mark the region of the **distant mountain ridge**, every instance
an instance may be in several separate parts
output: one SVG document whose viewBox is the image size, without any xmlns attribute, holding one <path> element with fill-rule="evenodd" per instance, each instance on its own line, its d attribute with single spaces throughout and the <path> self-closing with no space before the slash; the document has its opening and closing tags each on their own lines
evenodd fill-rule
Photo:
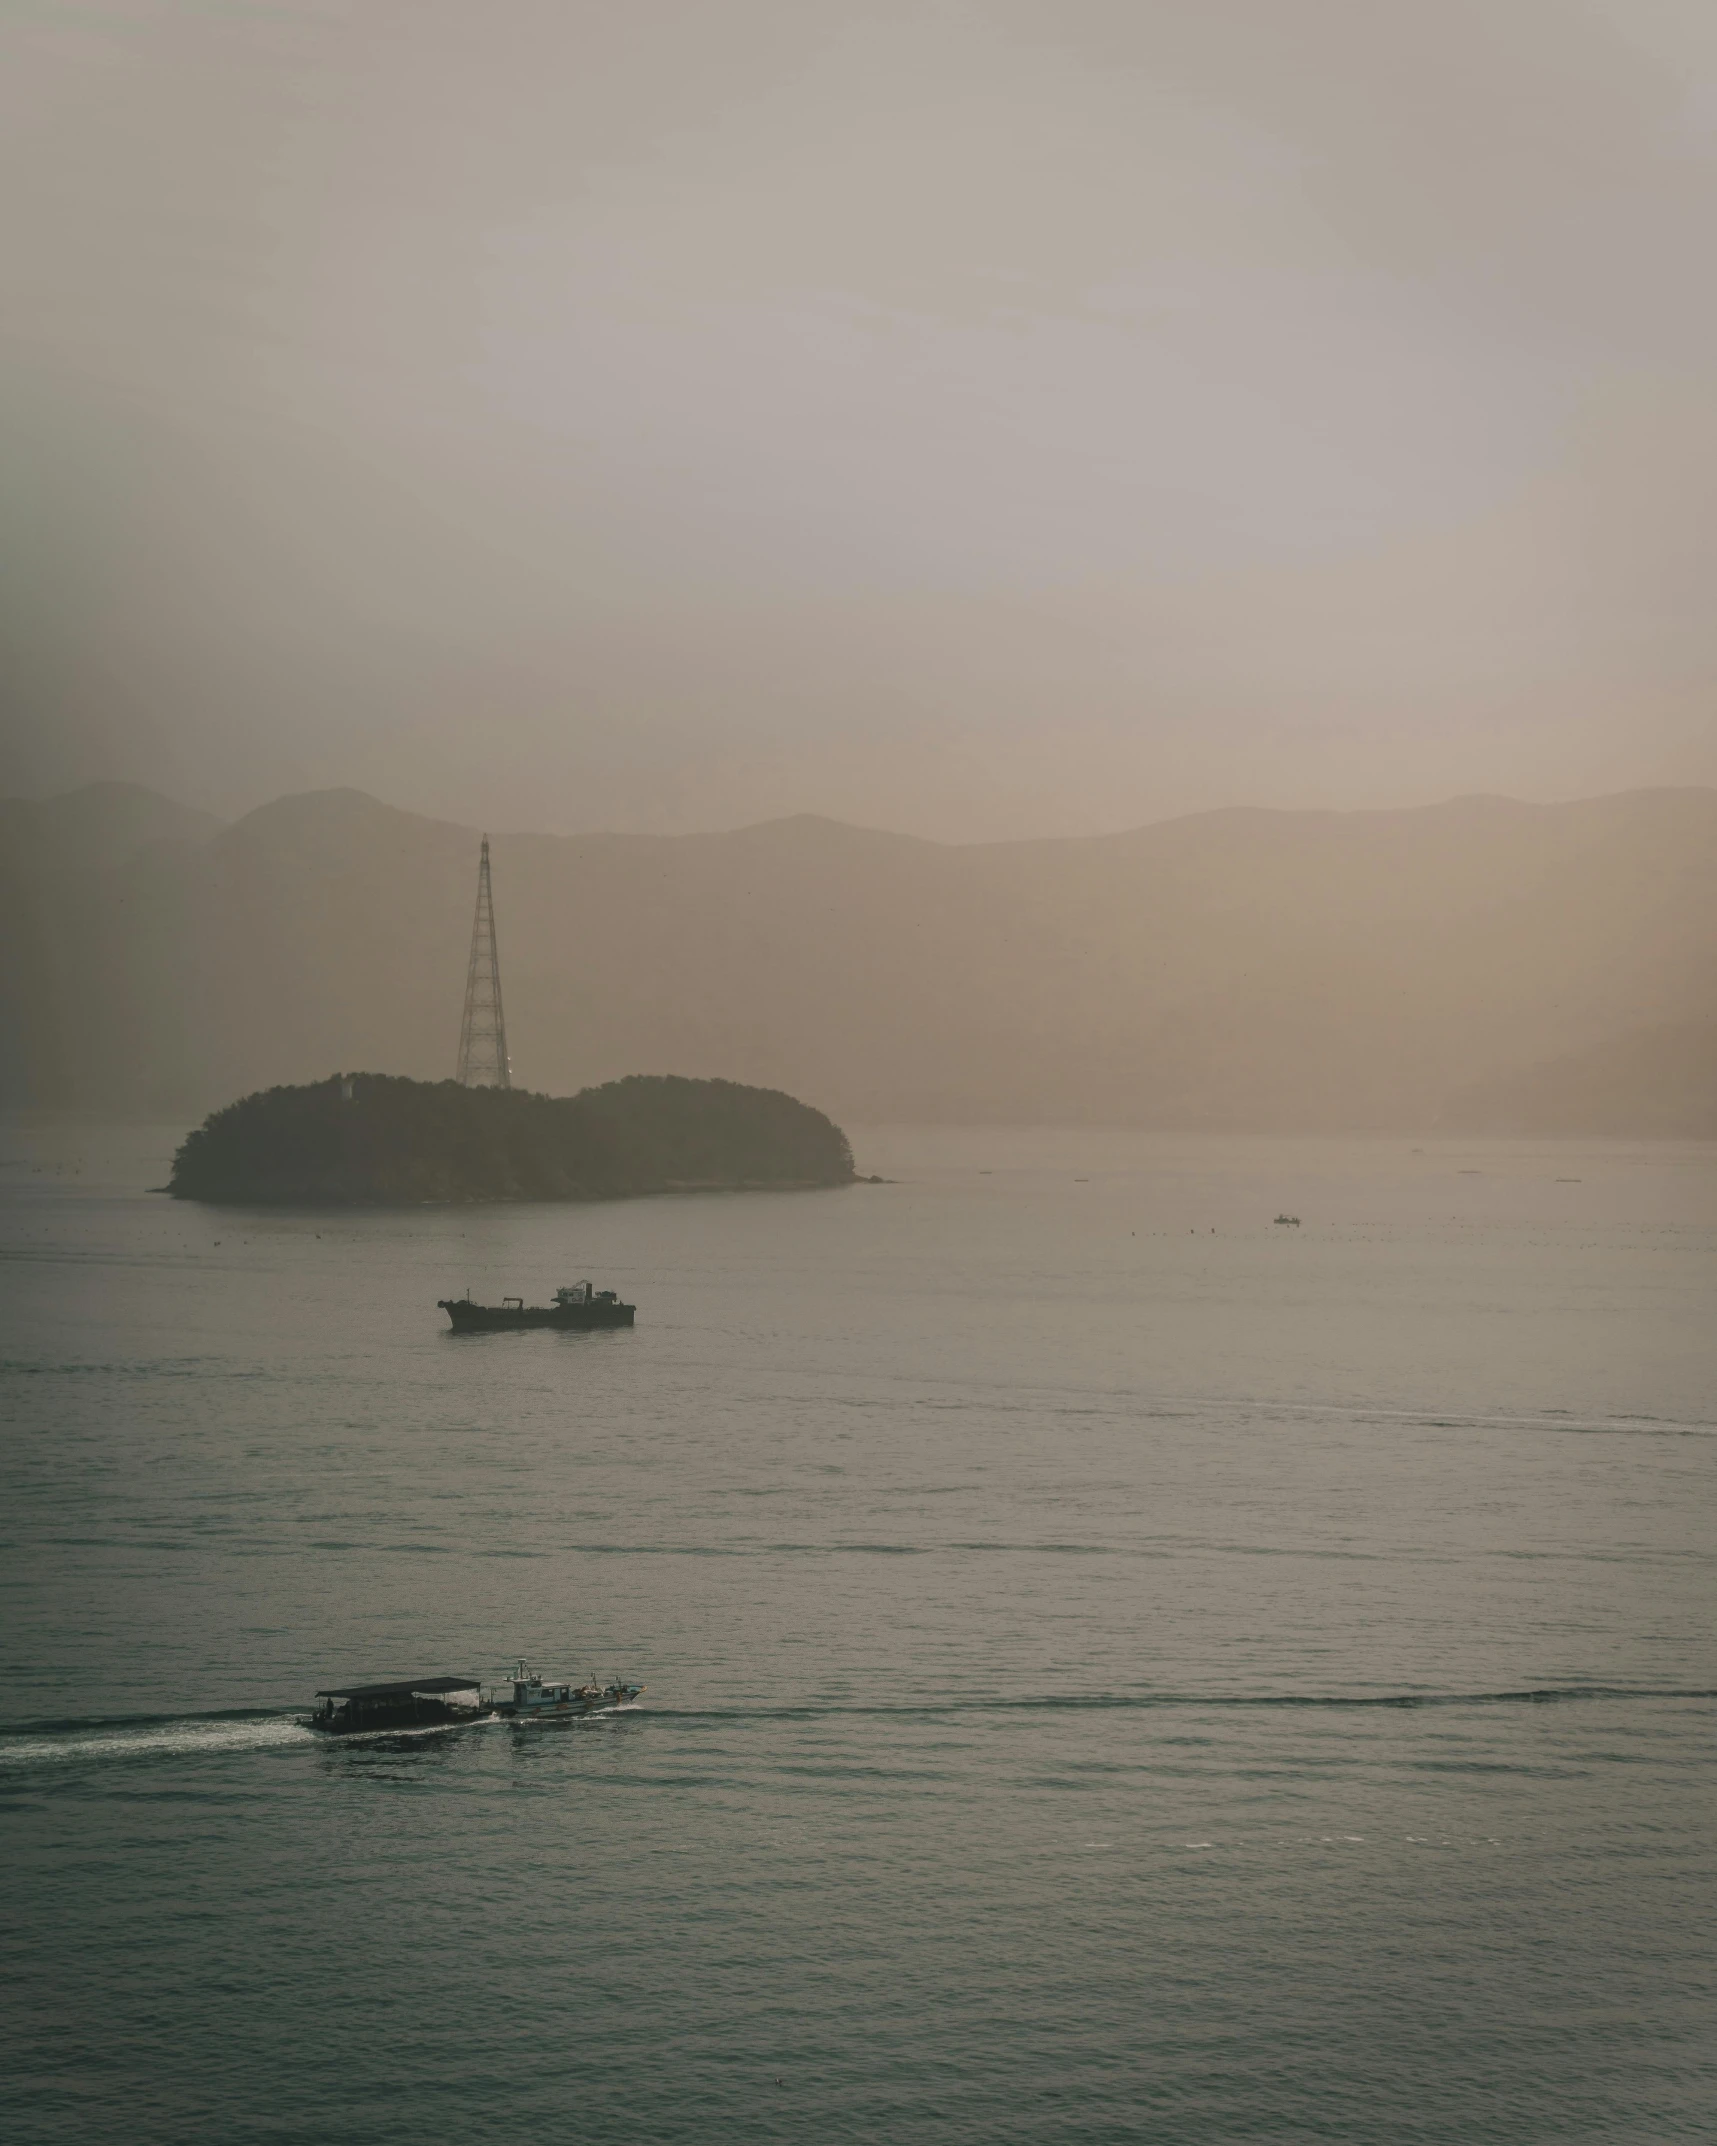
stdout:
<svg viewBox="0 0 1717 2146">
<path fill-rule="evenodd" d="M 15 865 L 24 861 L 49 870 L 101 870 L 125 863 L 147 845 L 159 841 L 205 842 L 224 824 L 213 815 L 184 805 L 137 784 L 95 781 L 74 791 L 45 799 L 0 798 L 0 856 Z"/>
<path fill-rule="evenodd" d="M 718 1077 L 804 1096 L 846 1123 L 891 1120 L 1110 1122 L 1212 1130 L 1429 1130 L 1441 1125 L 1717 1136 L 1697 1037 L 1717 1025 L 1717 790 L 1642 791 L 1551 807 L 1481 797 L 1397 812 L 1222 811 L 1108 836 L 953 847 L 807 817 L 701 836 L 496 834 L 492 857 L 514 1071 L 530 1087 L 566 1093 L 635 1071 Z M 195 1115 L 240 1094 L 358 1064 L 441 1080 L 455 1058 L 478 831 L 398 811 L 354 790 L 286 797 L 200 838 L 144 842 L 114 864 L 60 869 L 0 830 L 17 936 L 0 981 L 0 1091 L 8 1101 Z"/>
</svg>

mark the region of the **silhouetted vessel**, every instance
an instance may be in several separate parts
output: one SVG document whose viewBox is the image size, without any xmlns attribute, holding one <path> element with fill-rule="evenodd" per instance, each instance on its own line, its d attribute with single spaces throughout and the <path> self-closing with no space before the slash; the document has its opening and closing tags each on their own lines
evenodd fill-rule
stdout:
<svg viewBox="0 0 1717 2146">
<path fill-rule="evenodd" d="M 456 1727 L 501 1717 L 522 1723 L 578 1718 L 631 1705 L 645 1689 L 617 1677 L 608 1683 L 547 1680 L 520 1659 L 511 1674 L 511 1697 L 485 1691 L 480 1678 L 450 1675 L 387 1683 L 327 1688 L 316 1693 L 318 1704 L 308 1726 L 331 1735 L 383 1733 Z"/>
<path fill-rule="evenodd" d="M 314 1730 L 337 1735 L 458 1726 L 491 1717 L 497 1709 L 484 1697 L 479 1677 L 441 1676 L 418 1680 L 326 1689 L 315 1694 L 320 1704 L 308 1723 Z"/>
<path fill-rule="evenodd" d="M 521 1298 L 504 1298 L 500 1306 L 479 1305 L 469 1298 L 439 1301 L 439 1307 L 448 1313 L 454 1332 L 500 1330 L 535 1327 L 582 1329 L 632 1327 L 636 1306 L 621 1302 L 614 1291 L 596 1291 L 588 1281 L 556 1290 L 553 1304 L 546 1306 L 526 1306 Z"/>
</svg>

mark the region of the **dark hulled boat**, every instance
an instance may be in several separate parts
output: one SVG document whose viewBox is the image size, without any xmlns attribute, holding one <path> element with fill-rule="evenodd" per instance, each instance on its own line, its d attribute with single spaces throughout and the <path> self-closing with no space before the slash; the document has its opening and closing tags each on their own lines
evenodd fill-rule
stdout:
<svg viewBox="0 0 1717 2146">
<path fill-rule="evenodd" d="M 457 1726 L 491 1717 L 496 1709 L 483 1695 L 481 1678 L 444 1675 L 418 1680 L 326 1689 L 315 1694 L 320 1703 L 308 1726 L 328 1734 L 353 1734 Z"/>
<path fill-rule="evenodd" d="M 621 1302 L 614 1291 L 598 1291 L 587 1281 L 555 1291 L 555 1301 L 549 1306 L 526 1306 L 521 1298 L 504 1298 L 500 1306 L 479 1305 L 469 1298 L 439 1301 L 439 1307 L 448 1313 L 454 1332 L 482 1331 L 543 1327 L 579 1330 L 634 1326 L 635 1306 Z"/>
</svg>

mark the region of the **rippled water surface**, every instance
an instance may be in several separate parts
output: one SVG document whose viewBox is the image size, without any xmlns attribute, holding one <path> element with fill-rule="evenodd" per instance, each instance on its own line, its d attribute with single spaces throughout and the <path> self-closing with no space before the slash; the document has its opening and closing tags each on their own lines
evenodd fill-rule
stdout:
<svg viewBox="0 0 1717 2146">
<path fill-rule="evenodd" d="M 1717 2132 L 1714 1843 L 1717 1155 L 1708 1149 L 1168 1142 L 1093 1133 L 869 1133 L 859 1161 L 895 1181 L 837 1193 L 356 1216 L 214 1212 L 153 1197 L 174 1133 L 11 1127 L 1 1151 L 4 1673 L 0 1773 L 7 1860 L 0 2123 L 17 2140 L 1666 2141 Z M 450 1670 L 494 1675 L 521 1649 L 554 1670 L 621 1670 L 649 1687 L 638 1709 L 585 1724 L 326 1742 L 297 1718 L 320 1683 Z M 638 1301 L 630 1334 L 449 1336 L 435 1299 L 545 1290 L 588 1274 Z"/>
</svg>

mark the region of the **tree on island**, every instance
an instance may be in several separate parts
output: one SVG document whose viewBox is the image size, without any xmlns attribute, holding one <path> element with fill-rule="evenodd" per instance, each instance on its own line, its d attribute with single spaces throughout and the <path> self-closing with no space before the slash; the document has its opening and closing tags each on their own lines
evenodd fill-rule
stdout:
<svg viewBox="0 0 1717 2146">
<path fill-rule="evenodd" d="M 178 1149 L 167 1190 L 178 1198 L 245 1204 L 346 1205 L 604 1199 L 663 1192 L 726 1189 L 795 1189 L 849 1184 L 854 1176 L 850 1143 L 828 1116 L 784 1093 L 720 1080 L 634 1075 L 566 1097 L 372 1074 L 356 1074 L 254 1094 L 211 1114 Z"/>
</svg>

